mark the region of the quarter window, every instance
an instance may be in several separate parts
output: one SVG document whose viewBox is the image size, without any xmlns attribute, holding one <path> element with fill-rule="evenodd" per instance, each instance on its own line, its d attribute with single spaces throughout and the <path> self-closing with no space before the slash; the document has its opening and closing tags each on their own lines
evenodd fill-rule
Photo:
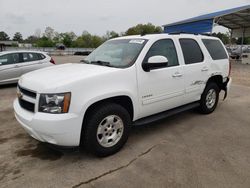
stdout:
<svg viewBox="0 0 250 188">
<path fill-rule="evenodd" d="M 196 41 L 192 39 L 180 39 L 180 44 L 182 49 L 185 62 L 185 64 L 191 64 L 203 62 L 204 58 L 203 54 L 200 48 L 200 47 Z"/>
<path fill-rule="evenodd" d="M 229 59 L 228 58 L 227 54 L 223 46 L 219 40 L 209 39 L 203 39 L 202 41 L 207 49 L 213 60 Z"/>
<path fill-rule="evenodd" d="M 148 62 L 148 59 L 153 56 L 157 56 L 158 55 L 166 57 L 168 60 L 168 67 L 175 66 L 179 65 L 177 55 L 175 46 L 172 40 L 170 39 L 163 39 L 156 42 L 152 45 L 145 58 L 144 63 Z"/>
</svg>

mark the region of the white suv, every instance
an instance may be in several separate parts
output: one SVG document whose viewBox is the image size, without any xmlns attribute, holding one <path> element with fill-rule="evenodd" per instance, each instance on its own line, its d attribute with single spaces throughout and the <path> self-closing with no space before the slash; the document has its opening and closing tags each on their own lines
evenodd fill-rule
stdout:
<svg viewBox="0 0 250 188">
<path fill-rule="evenodd" d="M 40 141 L 62 146 L 76 146 L 83 145 L 89 151 L 99 156 L 105 156 L 110 155 L 120 150 L 127 140 L 130 126 L 148 123 L 188 109 L 198 107 L 202 113 L 208 114 L 214 111 L 217 105 L 220 91 L 225 90 L 225 97 L 231 83 L 229 58 L 225 48 L 219 39 L 200 35 L 178 34 L 155 34 L 157 35 L 131 36 L 118 38 L 107 41 L 87 57 L 82 63 L 61 65 L 31 72 L 21 77 L 18 84 L 18 97 L 14 102 L 15 116 L 22 126 L 31 136 Z"/>
</svg>

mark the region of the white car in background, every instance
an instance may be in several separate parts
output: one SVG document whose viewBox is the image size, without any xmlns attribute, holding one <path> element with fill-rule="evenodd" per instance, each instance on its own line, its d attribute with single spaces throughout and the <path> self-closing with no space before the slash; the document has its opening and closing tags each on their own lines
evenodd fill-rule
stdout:
<svg viewBox="0 0 250 188">
<path fill-rule="evenodd" d="M 26 73 L 39 69 L 50 66 L 55 65 L 55 63 L 53 59 L 45 53 L 44 52 L 28 51 L 6 51 L 4 52 L 0 52 L 0 85 L 13 83 L 17 83 L 20 76 Z"/>
</svg>

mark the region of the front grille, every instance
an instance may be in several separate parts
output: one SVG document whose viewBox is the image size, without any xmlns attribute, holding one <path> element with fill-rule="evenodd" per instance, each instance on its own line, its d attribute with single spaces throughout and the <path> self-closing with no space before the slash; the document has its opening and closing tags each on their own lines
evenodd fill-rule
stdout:
<svg viewBox="0 0 250 188">
<path fill-rule="evenodd" d="M 19 98 L 19 100 L 18 98 L 20 106 L 28 111 L 33 112 L 35 111 L 35 105 L 32 103 Z"/>
<path fill-rule="evenodd" d="M 21 93 L 23 93 L 23 94 L 33 98 L 36 98 L 37 93 L 36 95 L 36 93 L 23 88 L 18 85 L 18 87 Z"/>
</svg>

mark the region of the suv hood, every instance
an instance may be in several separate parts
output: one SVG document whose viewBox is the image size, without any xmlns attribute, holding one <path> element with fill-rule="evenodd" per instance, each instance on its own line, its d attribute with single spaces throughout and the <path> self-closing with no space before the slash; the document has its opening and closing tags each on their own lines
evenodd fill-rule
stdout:
<svg viewBox="0 0 250 188">
<path fill-rule="evenodd" d="M 54 90 L 59 87 L 78 81 L 89 78 L 96 76 L 95 77 L 105 74 L 108 74 L 120 70 L 116 68 L 94 65 L 87 64 L 73 63 L 75 64 L 71 63 L 70 64 L 58 65 L 38 70 L 28 73 L 24 75 L 20 78 L 19 83 L 21 86 L 34 91 L 39 92 L 44 92 L 50 89 Z"/>
</svg>

